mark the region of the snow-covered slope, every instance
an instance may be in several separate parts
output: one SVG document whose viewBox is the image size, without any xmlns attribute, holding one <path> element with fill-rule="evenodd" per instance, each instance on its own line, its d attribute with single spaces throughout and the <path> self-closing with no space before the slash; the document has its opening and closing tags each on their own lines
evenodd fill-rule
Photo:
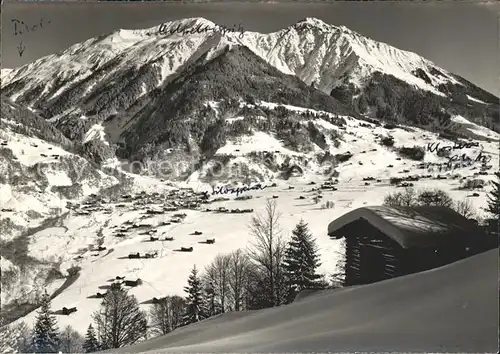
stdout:
<svg viewBox="0 0 500 354">
<path fill-rule="evenodd" d="M 2 288 L 1 297 L 2 311 L 11 309 L 14 303 L 21 304 L 34 302 L 44 287 L 50 292 L 55 291 L 65 281 L 60 278 L 59 265 L 66 255 L 65 245 L 71 244 L 72 240 L 64 240 L 56 247 L 51 239 L 45 244 L 34 235 L 39 231 L 62 224 L 70 211 L 68 202 L 77 203 L 93 194 L 110 194 L 136 190 L 136 184 L 141 185 L 141 190 L 166 190 L 171 187 L 164 186 L 158 181 L 111 169 L 103 171 L 74 151 L 72 145 L 52 126 L 29 111 L 2 98 L 2 115 L 0 119 L 0 211 Z M 39 250 L 39 254 L 31 252 L 33 248 Z"/>
<path fill-rule="evenodd" d="M 96 37 L 74 45 L 61 52 L 44 57 L 11 72 L 7 72 L 2 87 L 14 82 L 30 82 L 10 98 L 15 99 L 24 94 L 44 86 L 40 93 L 44 99 L 52 99 L 78 83 L 85 82 L 87 93 L 98 88 L 97 78 L 103 78 L 112 77 L 117 73 L 149 64 L 153 67 L 155 75 L 153 84 L 150 90 L 159 85 L 170 75 L 176 72 L 179 67 L 186 64 L 195 53 L 203 47 L 204 43 L 208 39 L 208 35 L 186 36 L 152 36 L 147 34 L 153 29 L 146 29 L 142 31 L 120 29 L 109 34 Z M 171 26 L 175 26 L 179 24 L 193 26 L 200 24 L 216 25 L 209 21 L 201 18 L 170 22 Z M 92 82 L 85 81 L 91 77 Z M 93 75 L 96 71 L 101 75 Z"/>
<path fill-rule="evenodd" d="M 261 352 L 272 353 L 295 352 L 327 352 L 332 350 L 345 352 L 497 352 L 498 345 L 498 249 L 429 271 L 357 287 L 323 291 L 288 305 L 257 311 L 226 314 L 179 329 L 162 337 L 147 341 L 134 346 L 106 351 L 110 353 L 197 353 L 201 352 L 224 353 L 230 352 L 235 353 Z"/>
<path fill-rule="evenodd" d="M 107 351 L 124 353 L 139 352 L 149 353 L 250 352 L 327 351 L 334 347 L 347 352 L 355 351 L 402 352 L 414 351 L 431 352 L 449 351 L 472 352 L 495 352 L 498 345 L 498 248 L 434 270 L 362 286 L 351 288 L 321 291 L 288 305 L 259 311 L 229 313 L 178 329 L 168 335 L 140 343 L 134 346 Z"/>
<path fill-rule="evenodd" d="M 59 253 L 48 251 L 50 244 L 45 253 L 49 256 L 43 261 L 30 255 L 26 248 L 21 245 L 36 241 L 29 239 L 29 235 L 52 224 L 57 224 L 59 218 L 67 214 L 66 204 L 67 200 L 76 200 L 118 183 L 117 179 L 93 168 L 89 162 L 81 157 L 68 152 L 60 147 L 36 138 L 13 132 L 6 121 L 1 120 L 0 139 L 2 143 L 0 151 L 0 204 L 2 208 L 1 226 L 2 232 L 1 245 L 3 249 L 2 253 L 10 263 L 8 269 L 4 268 L 5 264 L 2 260 L 3 281 L 2 294 L 2 307 L 9 304 L 12 300 L 25 301 L 33 301 L 36 297 L 36 291 L 42 289 L 50 271 L 58 268 L 54 265 L 59 261 Z M 49 289 L 53 290 L 53 286 L 49 283 Z"/>
<path fill-rule="evenodd" d="M 359 34 L 343 26 L 333 26 L 314 18 L 306 18 L 305 20 L 278 32 L 262 35 L 258 33 L 247 32 L 241 42 L 246 45 L 279 69 L 298 76 L 308 84 L 316 83 L 318 88 L 328 93 L 337 85 L 337 81 L 345 74 L 349 75 L 350 81 L 360 84 L 376 70 L 393 75 L 398 78 L 422 89 L 431 91 L 436 94 L 444 95 L 435 88 L 441 83 L 448 82 L 457 83 L 453 76 L 442 70 L 443 76 L 439 77 L 432 74 L 430 69 L 439 69 L 435 64 L 414 53 L 398 49 L 384 43 L 375 41 Z M 431 78 L 431 84 L 426 83 L 423 79 L 416 77 L 412 72 L 420 68 Z"/>
<path fill-rule="evenodd" d="M 218 33 L 209 32 L 183 34 L 177 32 L 170 35 L 169 31 L 177 28 L 216 27 L 215 23 L 202 18 L 192 18 L 165 23 L 164 28 L 165 34 L 154 33 L 158 29 L 130 30 L 122 29 L 75 45 L 62 52 L 42 58 L 15 71 L 1 86 L 27 78 L 33 79 L 30 84 L 32 89 L 42 83 L 52 82 L 42 94 L 52 90 L 56 82 L 64 81 L 66 85 L 61 87 L 54 94 L 55 96 L 71 85 L 86 78 L 95 70 L 109 66 L 108 75 L 118 69 L 122 70 L 128 66 L 139 67 L 147 63 L 155 63 L 159 70 L 158 74 L 163 80 L 192 58 L 195 51 L 207 45 L 210 37 L 219 37 L 213 44 L 208 60 L 228 44 L 243 44 L 284 73 L 296 75 L 308 84 L 316 82 L 321 90 L 329 93 L 343 74 L 349 74 L 351 80 L 361 82 L 376 70 L 391 74 L 420 88 L 442 95 L 435 87 L 444 82 L 458 83 L 453 76 L 417 54 L 395 48 L 387 44 L 375 41 L 359 34 L 343 26 L 333 26 L 314 18 L 307 18 L 303 21 L 274 33 L 266 34 L 246 31 L 241 38 L 240 33 L 228 32 L 222 36 Z M 422 79 L 411 73 L 419 68 L 423 69 L 432 82 L 428 84 Z M 438 69 L 442 75 L 433 75 L 430 69 Z M 17 94 L 21 94 L 31 87 L 26 87 Z"/>
<path fill-rule="evenodd" d="M 0 82 L 2 82 L 8 78 L 10 74 L 15 70 L 7 68 L 3 68 L 1 69 L 0 70 Z"/>
</svg>

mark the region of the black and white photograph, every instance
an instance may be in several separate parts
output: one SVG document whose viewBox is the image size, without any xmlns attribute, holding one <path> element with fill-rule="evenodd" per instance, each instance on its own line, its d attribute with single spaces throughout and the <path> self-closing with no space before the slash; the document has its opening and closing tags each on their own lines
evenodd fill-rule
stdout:
<svg viewBox="0 0 500 354">
<path fill-rule="evenodd" d="M 498 353 L 499 347 L 500 107 L 499 1 L 22 1 L 4 0 L 1 5 L 0 160 L 0 353 Z"/>
</svg>

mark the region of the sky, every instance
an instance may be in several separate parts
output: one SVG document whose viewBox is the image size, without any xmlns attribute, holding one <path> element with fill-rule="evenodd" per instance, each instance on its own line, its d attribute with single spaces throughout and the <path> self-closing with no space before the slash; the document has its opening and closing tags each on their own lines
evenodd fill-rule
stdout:
<svg viewBox="0 0 500 354">
<path fill-rule="evenodd" d="M 209 3 L 182 3 L 92 2 L 3 3 L 1 48 L 3 68 L 12 68 L 21 66 L 42 57 L 65 49 L 73 44 L 120 28 L 133 29 L 158 26 L 161 22 L 189 17 L 203 17 L 217 23 L 229 26 L 241 24 L 245 30 L 269 33 L 291 25 L 307 17 L 315 17 L 334 25 L 343 25 L 361 34 L 378 41 L 384 42 L 401 49 L 412 51 L 434 62 L 443 68 L 461 76 L 492 93 L 500 97 L 500 86 L 499 23 L 500 3 L 414 2 L 343 2 L 321 3 L 308 2 L 300 3 L 282 2 L 267 3 L 231 2 Z M 15 34 L 14 20 L 22 21 L 31 27 L 42 21 L 43 26 L 22 34 Z M 25 49 L 20 57 L 18 47 Z"/>
</svg>

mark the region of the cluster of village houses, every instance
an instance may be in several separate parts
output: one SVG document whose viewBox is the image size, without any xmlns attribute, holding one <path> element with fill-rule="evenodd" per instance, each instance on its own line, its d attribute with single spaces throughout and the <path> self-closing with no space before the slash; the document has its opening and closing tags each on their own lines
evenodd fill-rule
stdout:
<svg viewBox="0 0 500 354">
<path fill-rule="evenodd" d="M 76 215 L 87 215 L 99 211 L 111 214 L 112 210 L 111 205 L 113 204 L 116 208 L 126 210 L 145 210 L 145 213 L 150 215 L 159 214 L 163 214 L 180 209 L 198 209 L 202 203 L 210 202 L 205 193 L 196 193 L 190 188 L 180 188 L 182 189 L 173 190 L 166 194 L 162 194 L 158 192 L 148 193 L 144 191 L 134 194 L 126 194 L 122 195 L 116 200 L 112 200 L 92 193 L 87 200 L 81 204 L 68 202 L 67 207 L 75 211 Z"/>
<path fill-rule="evenodd" d="M 211 199 L 207 193 L 198 193 L 189 188 L 173 189 L 165 195 L 157 192 L 148 193 L 143 191 L 135 194 L 125 194 L 113 200 L 94 194 L 90 195 L 83 203 L 74 203 L 68 202 L 67 207 L 77 215 L 89 215 L 95 212 L 101 212 L 109 214 L 113 212 L 112 205 L 119 211 L 143 211 L 139 222 L 127 220 L 120 225 L 111 226 L 114 237 L 127 237 L 133 229 L 146 237 L 146 242 L 165 241 L 173 241 L 174 237 L 158 234 L 158 227 L 182 222 L 188 214 L 177 211 L 181 209 L 188 209 L 199 210 L 201 205 L 229 199 L 223 197 Z M 108 287 L 121 286 L 135 287 L 142 284 L 141 279 L 129 280 L 117 275 Z M 155 258 L 159 256 L 158 250 L 152 250 L 144 253 L 136 252 L 129 254 L 126 258 L 130 259 L 145 258 Z M 154 215 L 171 213 L 167 220 L 160 221 L 158 225 L 154 225 L 146 220 Z M 253 209 L 235 209 L 217 208 L 214 212 L 246 213 L 253 212 Z M 107 250 L 105 246 L 100 245 L 93 248 L 94 256 L 99 256 L 99 252 Z M 194 247 L 180 247 L 179 252 L 192 252 Z M 216 239 L 213 238 L 198 242 L 206 244 L 214 244 Z M 90 297 L 103 298 L 107 292 L 98 292 Z M 244 200 L 251 198 L 251 196 L 241 196 L 235 199 Z M 61 313 L 67 315 L 76 310 L 66 310 Z M 191 235 L 202 235 L 202 231 L 194 231 Z M 213 211 L 207 207 L 204 211 Z M 83 259 L 82 254 L 76 259 Z"/>
</svg>

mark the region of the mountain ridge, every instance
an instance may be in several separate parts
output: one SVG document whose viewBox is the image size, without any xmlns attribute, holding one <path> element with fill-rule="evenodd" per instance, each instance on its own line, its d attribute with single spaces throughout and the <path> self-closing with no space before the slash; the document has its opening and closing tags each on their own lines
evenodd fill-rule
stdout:
<svg viewBox="0 0 500 354">
<path fill-rule="evenodd" d="M 305 29 L 321 30 L 327 32 L 350 35 L 351 42 L 361 38 L 372 48 L 378 47 L 384 47 L 385 52 L 389 54 L 392 52 L 400 56 L 419 61 L 423 64 L 438 67 L 435 63 L 423 58 L 414 52 L 397 49 L 385 43 L 373 40 L 356 32 L 351 30 L 344 26 L 336 26 L 328 24 L 318 19 L 309 17 L 304 20 L 298 22 L 278 31 L 267 34 L 258 34 L 265 40 L 269 40 L 273 35 L 277 35 L 281 36 L 292 30 Z M 119 42 L 120 45 L 115 45 L 115 50 L 125 49 L 130 45 L 136 44 L 144 40 L 146 36 L 138 36 L 133 34 L 142 32 L 149 33 L 153 30 L 159 31 L 157 27 L 141 30 L 133 30 L 119 29 L 109 33 L 88 40 L 83 43 L 108 39 L 110 43 L 115 43 Z M 181 25 L 187 28 L 191 28 L 197 25 L 219 26 L 211 21 L 201 17 L 194 17 L 185 19 L 166 22 L 165 23 L 169 28 Z M 259 32 L 254 32 L 246 31 L 246 37 L 251 37 Z M 235 34 L 230 32 L 225 34 L 226 37 L 235 39 Z M 74 48 L 74 52 L 78 52 L 78 43 L 69 48 Z M 375 58 L 380 61 L 382 58 Z M 188 34 L 183 37 L 189 37 Z M 359 50 L 361 48 L 354 48 Z M 447 78 L 452 80 L 454 78 Z"/>
<path fill-rule="evenodd" d="M 400 50 L 384 43 L 375 41 L 343 26 L 333 26 L 315 18 L 308 17 L 281 30 L 267 34 L 246 31 L 241 39 L 239 33 L 225 32 L 183 34 L 172 30 L 181 28 L 192 29 L 219 25 L 200 17 L 164 22 L 165 34 L 155 36 L 151 32 L 155 27 L 143 30 L 129 30 L 119 29 L 72 46 L 64 51 L 38 60 L 4 75 L 8 82 L 2 84 L 2 93 L 24 105 L 55 124 L 69 139 L 80 141 L 89 136 L 91 130 L 104 124 L 105 138 L 111 145 L 126 140 L 129 147 L 135 144 L 134 134 L 122 135 L 114 122 L 117 115 L 122 121 L 133 119 L 145 110 L 154 111 L 160 107 L 150 107 L 163 94 L 174 105 L 181 106 L 183 97 L 169 96 L 164 89 L 187 73 L 188 68 L 201 60 L 207 63 L 235 48 L 246 48 L 283 74 L 295 76 L 307 85 L 337 100 L 349 109 L 338 113 L 333 106 L 314 106 L 315 109 L 352 116 L 364 116 L 398 124 L 408 124 L 445 132 L 451 121 L 451 117 L 459 115 L 474 123 L 483 125 L 495 131 L 500 131 L 498 98 L 463 79 L 440 68 L 430 61 L 412 52 Z M 227 100 L 245 100 L 243 90 L 230 93 L 226 90 Z M 200 89 L 205 93 L 204 102 L 214 100 L 209 91 Z M 112 147 L 103 147 L 107 155 L 112 153 Z M 203 100 L 198 99 L 198 110 L 202 110 Z M 229 73 L 218 73 L 222 81 Z M 253 97 L 268 102 L 273 101 L 264 97 Z M 183 140 L 189 147 L 191 137 Z M 165 138 L 175 132 L 163 134 Z M 291 104 L 300 106 L 297 101 Z"/>
</svg>

